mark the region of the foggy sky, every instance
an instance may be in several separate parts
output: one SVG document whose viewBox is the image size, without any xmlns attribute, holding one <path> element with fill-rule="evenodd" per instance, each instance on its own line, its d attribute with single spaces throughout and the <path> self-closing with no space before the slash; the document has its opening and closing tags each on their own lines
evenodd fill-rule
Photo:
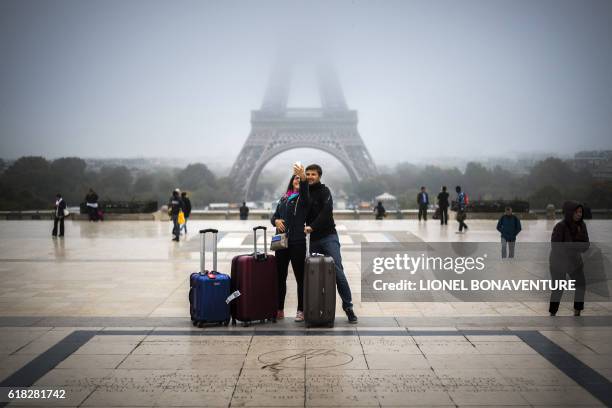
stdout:
<svg viewBox="0 0 612 408">
<path fill-rule="evenodd" d="M 390 1 L 280 2 L 260 1 L 166 1 L 0 0 L 0 157 L 13 158 L 23 155 L 102 157 L 128 157 L 139 156 L 226 158 L 231 165 L 250 130 L 250 111 L 260 107 L 276 52 L 283 41 L 300 49 L 299 37 L 323 43 L 330 51 L 350 108 L 358 111 L 360 132 L 375 161 L 381 164 L 438 155 L 465 157 L 535 151 L 570 153 L 585 149 L 612 148 L 612 2 L 556 0 Z M 306 60 L 296 68 L 290 103 L 295 106 L 315 106 L 319 99 Z"/>
</svg>

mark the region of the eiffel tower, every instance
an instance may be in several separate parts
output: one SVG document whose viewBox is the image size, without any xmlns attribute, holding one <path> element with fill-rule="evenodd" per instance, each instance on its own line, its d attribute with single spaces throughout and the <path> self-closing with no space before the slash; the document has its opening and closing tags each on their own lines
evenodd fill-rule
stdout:
<svg viewBox="0 0 612 408">
<path fill-rule="evenodd" d="M 346 169 L 354 184 L 367 176 L 377 175 L 377 169 L 357 129 L 357 111 L 348 109 L 341 86 L 334 68 L 329 64 L 319 63 L 317 69 L 317 78 L 321 103 L 321 108 L 287 108 L 292 69 L 290 64 L 277 64 L 272 71 L 261 109 L 251 111 L 251 131 L 231 170 L 230 179 L 235 181 L 235 190 L 244 196 L 245 201 L 251 198 L 262 170 L 267 163 L 276 156 L 291 149 L 306 148 L 318 149 L 334 156 Z"/>
</svg>

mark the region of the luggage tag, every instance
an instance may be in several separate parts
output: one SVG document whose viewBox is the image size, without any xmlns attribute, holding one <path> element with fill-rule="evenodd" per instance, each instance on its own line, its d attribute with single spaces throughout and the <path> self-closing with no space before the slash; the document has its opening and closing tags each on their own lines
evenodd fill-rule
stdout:
<svg viewBox="0 0 612 408">
<path fill-rule="evenodd" d="M 240 291 L 237 290 L 234 292 L 229 296 L 228 296 L 225 301 L 227 305 L 228 304 L 233 300 L 241 295 Z"/>
</svg>

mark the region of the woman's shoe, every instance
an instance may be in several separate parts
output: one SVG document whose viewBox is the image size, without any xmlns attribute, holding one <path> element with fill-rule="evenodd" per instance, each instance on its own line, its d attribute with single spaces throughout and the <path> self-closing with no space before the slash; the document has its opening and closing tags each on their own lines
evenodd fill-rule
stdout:
<svg viewBox="0 0 612 408">
<path fill-rule="evenodd" d="M 284 317 L 284 311 L 282 310 L 278 310 L 277 312 L 276 319 L 284 319 L 285 315 Z"/>
<path fill-rule="evenodd" d="M 304 315 L 302 311 L 297 311 L 296 316 L 294 321 L 297 322 L 303 322 L 304 320 Z"/>
</svg>

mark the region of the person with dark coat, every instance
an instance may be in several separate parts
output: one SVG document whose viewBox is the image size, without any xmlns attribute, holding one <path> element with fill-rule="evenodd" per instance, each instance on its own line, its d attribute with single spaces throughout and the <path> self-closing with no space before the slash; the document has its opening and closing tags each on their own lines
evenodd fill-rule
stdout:
<svg viewBox="0 0 612 408">
<path fill-rule="evenodd" d="M 89 217 L 89 221 L 97 222 L 99 220 L 98 211 L 99 204 L 98 203 L 98 196 L 91 187 L 88 193 L 85 198 L 86 205 L 88 212 Z"/>
<path fill-rule="evenodd" d="M 358 319 L 353 310 L 352 293 L 342 265 L 341 247 L 333 216 L 333 201 L 331 193 L 328 187 L 321 183 L 322 169 L 318 164 L 312 164 L 305 168 L 305 174 L 308 181 L 308 197 L 309 207 L 306 218 L 306 225 L 304 232 L 310 235 L 310 251 L 333 257 L 335 266 L 337 291 L 342 301 L 342 307 L 347 316 L 349 323 L 357 324 Z"/>
<path fill-rule="evenodd" d="M 276 263 L 278 274 L 278 304 L 277 319 L 284 319 L 284 306 L 287 287 L 286 283 L 288 274 L 289 263 L 291 263 L 297 285 L 297 296 L 298 302 L 295 322 L 304 322 L 304 295 L 303 291 L 306 245 L 306 238 L 304 232 L 304 227 L 308 205 L 307 199 L 300 194 L 308 190 L 308 184 L 303 174 L 301 178 L 299 169 L 294 169 L 295 174 L 290 178 L 286 191 L 281 198 L 271 219 L 271 223 L 275 226 L 277 234 L 287 234 L 289 248 L 276 250 Z"/>
<path fill-rule="evenodd" d="M 501 243 L 502 247 L 501 252 L 501 257 L 506 259 L 507 253 L 507 246 L 508 248 L 508 258 L 514 258 L 516 238 L 522 229 L 521 222 L 512 212 L 512 207 L 506 207 L 504 215 L 498 220 L 497 229 L 501 234 Z"/>
<path fill-rule="evenodd" d="M 180 194 L 180 190 L 178 188 L 173 191 L 172 195 L 169 200 L 168 205 L 168 211 L 173 223 L 173 228 L 172 232 L 173 238 L 172 240 L 178 242 L 180 235 L 180 225 L 178 221 L 179 213 L 184 210 L 184 204 L 181 198 Z"/>
<path fill-rule="evenodd" d="M 584 298 L 586 287 L 586 283 L 583 266 L 582 254 L 588 250 L 590 246 L 587 228 L 583 220 L 583 207 L 580 203 L 573 201 L 566 201 L 563 206 L 564 219 L 555 225 L 551 237 L 551 250 L 549 259 L 551 278 L 557 281 L 566 280 L 566 276 L 575 281 L 574 310 L 574 316 L 579 316 L 584 308 Z M 549 311 L 551 316 L 555 316 L 559 308 L 563 290 L 552 290 Z"/>
<path fill-rule="evenodd" d="M 457 212 L 456 216 L 456 220 L 457 220 L 459 224 L 459 228 L 458 233 L 462 233 L 464 229 L 467 231 L 468 227 L 464 220 L 467 218 L 466 209 L 467 211 L 467 196 L 465 192 L 463 192 L 460 186 L 456 186 L 455 190 L 457 194 L 456 200 L 453 204 L 452 209 Z"/>
<path fill-rule="evenodd" d="M 418 209 L 418 218 L 420 222 L 422 217 L 427 222 L 427 211 L 429 204 L 429 199 L 428 194 L 425 186 L 421 186 L 421 191 L 417 195 L 417 200 L 416 198 Z"/>
<path fill-rule="evenodd" d="M 449 198 L 449 194 L 447 191 L 447 187 L 443 186 L 441 191 L 437 197 L 440 214 L 440 221 L 441 225 L 447 225 L 448 217 Z"/>
<path fill-rule="evenodd" d="M 240 216 L 240 220 L 248 220 L 249 210 L 249 209 L 245 202 L 243 202 L 241 207 L 239 209 Z"/>
<path fill-rule="evenodd" d="M 67 206 L 60 193 L 57 193 L 56 198 L 54 213 L 54 224 L 52 232 L 52 237 L 64 237 L 64 221 L 66 208 Z M 58 224 L 59 226 L 59 236 L 58 233 Z"/>
<path fill-rule="evenodd" d="M 378 220 L 383 220 L 386 215 L 386 211 L 381 201 L 380 200 L 374 210 L 375 214 L 375 219 Z"/>
<path fill-rule="evenodd" d="M 189 217 L 192 210 L 192 205 L 190 200 L 187 196 L 187 192 L 182 192 L 181 194 L 181 198 L 183 202 L 184 206 L 183 213 L 184 211 L 185 223 L 180 227 L 180 231 L 184 229 L 186 235 L 187 233 L 187 222 Z"/>
</svg>

